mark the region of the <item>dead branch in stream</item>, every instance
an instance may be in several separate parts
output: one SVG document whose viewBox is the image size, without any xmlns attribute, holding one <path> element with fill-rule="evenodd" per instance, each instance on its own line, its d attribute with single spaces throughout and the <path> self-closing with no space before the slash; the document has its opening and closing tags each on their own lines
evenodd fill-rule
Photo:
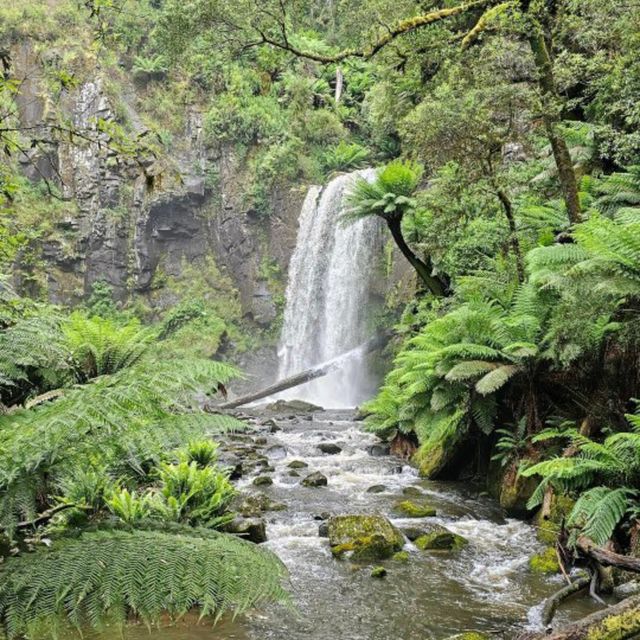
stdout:
<svg viewBox="0 0 640 640">
<path fill-rule="evenodd" d="M 542 612 L 542 623 L 545 627 L 550 624 L 560 604 L 572 595 L 589 587 L 591 580 L 589 576 L 583 576 L 568 585 L 566 585 L 551 596 L 545 602 Z"/>
<path fill-rule="evenodd" d="M 623 555 L 596 545 L 592 540 L 581 535 L 577 541 L 577 548 L 581 553 L 594 560 L 603 566 L 607 567 L 611 566 L 633 572 L 640 573 L 640 558 Z"/>
<path fill-rule="evenodd" d="M 578 621 L 551 632 L 527 632 L 518 636 L 516 640 L 626 640 L 632 638 L 640 633 L 640 596 L 634 596 L 614 605 L 590 615 Z"/>
</svg>

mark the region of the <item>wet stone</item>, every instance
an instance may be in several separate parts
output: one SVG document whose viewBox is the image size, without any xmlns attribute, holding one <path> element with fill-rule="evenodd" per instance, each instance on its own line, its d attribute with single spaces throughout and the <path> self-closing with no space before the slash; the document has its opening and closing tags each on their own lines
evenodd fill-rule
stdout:
<svg viewBox="0 0 640 640">
<path fill-rule="evenodd" d="M 253 485 L 258 486 L 268 486 L 273 484 L 273 480 L 271 477 L 267 476 L 257 476 L 253 481 Z"/>
<path fill-rule="evenodd" d="M 316 487 L 327 486 L 328 482 L 327 478 L 323 474 L 319 472 L 315 472 L 305 477 L 302 481 L 302 485 L 308 487 Z"/>
<path fill-rule="evenodd" d="M 375 494 L 382 493 L 388 490 L 388 487 L 384 485 L 380 484 L 378 485 L 373 485 L 369 487 L 365 492 Z"/>
<path fill-rule="evenodd" d="M 264 520 L 260 518 L 237 518 L 227 525 L 224 529 L 229 533 L 235 534 L 244 539 L 257 544 L 267 541 L 266 529 L 266 525 Z"/>
<path fill-rule="evenodd" d="M 285 458 L 287 455 L 287 451 L 285 447 L 279 445 L 270 446 L 266 451 L 267 456 L 272 459 L 276 459 L 276 460 Z"/>
<path fill-rule="evenodd" d="M 370 446 L 367 450 L 369 455 L 376 457 L 380 457 L 388 455 L 390 452 L 390 446 L 386 444 L 375 444 Z"/>
<path fill-rule="evenodd" d="M 409 486 L 403 488 L 402 492 L 403 496 L 416 498 L 423 497 L 424 493 L 417 487 L 413 486 Z"/>
<path fill-rule="evenodd" d="M 289 462 L 287 466 L 292 469 L 296 469 L 307 468 L 309 464 L 305 462 L 300 460 L 294 460 L 290 462 Z"/>
<path fill-rule="evenodd" d="M 338 454 L 342 451 L 341 447 L 333 443 L 321 443 L 316 447 L 323 453 L 329 455 L 334 455 Z"/>
</svg>

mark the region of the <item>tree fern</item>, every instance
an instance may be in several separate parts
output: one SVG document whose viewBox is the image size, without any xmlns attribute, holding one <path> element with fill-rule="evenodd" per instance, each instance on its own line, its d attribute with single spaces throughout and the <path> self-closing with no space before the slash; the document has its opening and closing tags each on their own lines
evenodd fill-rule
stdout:
<svg viewBox="0 0 640 640">
<path fill-rule="evenodd" d="M 87 626 L 98 627 L 105 622 L 124 624 L 132 615 L 150 623 L 158 620 L 163 612 L 177 618 L 197 606 L 202 614 L 216 619 L 227 612 L 240 613 L 254 606 L 287 599 L 281 583 L 286 573 L 279 560 L 270 552 L 230 536 L 201 529 L 166 532 L 140 530 L 85 533 L 77 538 L 59 540 L 49 549 L 8 559 L 0 568 L 0 620 L 9 639 L 25 636 L 56 637 L 56 632 L 65 622 L 79 629 Z"/>
<path fill-rule="evenodd" d="M 567 521 L 567 526 L 579 529 L 581 534 L 591 539 L 598 545 L 605 545 L 612 535 L 615 529 L 624 517 L 631 505 L 631 499 L 637 497 L 637 493 L 625 487 L 612 489 L 608 487 L 595 487 L 582 494 L 575 504 Z"/>
</svg>

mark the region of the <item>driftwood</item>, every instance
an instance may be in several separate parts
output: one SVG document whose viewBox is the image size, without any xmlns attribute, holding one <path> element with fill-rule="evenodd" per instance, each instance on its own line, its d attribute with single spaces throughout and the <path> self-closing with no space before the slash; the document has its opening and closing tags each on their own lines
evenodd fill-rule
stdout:
<svg viewBox="0 0 640 640">
<path fill-rule="evenodd" d="M 349 352 L 335 359 L 304 371 L 280 381 L 261 390 L 212 407 L 212 409 L 232 409 L 270 396 L 280 392 L 303 384 L 326 375 L 332 371 L 339 369 L 344 362 L 348 360 Z M 364 354 L 382 348 L 389 340 L 390 334 L 384 333 L 373 338 L 356 349 L 352 350 L 354 354 L 357 351 Z"/>
<path fill-rule="evenodd" d="M 546 600 L 542 612 L 542 624 L 545 626 L 549 625 L 553 619 L 558 607 L 561 603 L 572 595 L 589 587 L 591 580 L 588 576 L 578 578 L 574 581 L 560 589 Z"/>
<path fill-rule="evenodd" d="M 576 622 L 555 630 L 550 633 L 545 632 L 535 633 L 528 632 L 519 636 L 516 640 L 626 640 L 637 636 L 640 632 L 640 596 L 634 596 L 614 605 L 590 615 Z"/>
<path fill-rule="evenodd" d="M 596 561 L 603 566 L 608 567 L 615 567 L 633 572 L 640 573 L 640 558 L 621 554 L 615 552 L 596 545 L 593 541 L 588 538 L 582 536 L 577 539 L 577 548 L 583 554 Z"/>
</svg>

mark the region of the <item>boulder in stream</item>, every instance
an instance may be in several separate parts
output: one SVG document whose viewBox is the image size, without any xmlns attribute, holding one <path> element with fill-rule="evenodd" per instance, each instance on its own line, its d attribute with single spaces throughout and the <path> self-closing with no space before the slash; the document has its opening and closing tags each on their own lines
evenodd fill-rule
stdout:
<svg viewBox="0 0 640 640">
<path fill-rule="evenodd" d="M 321 411 L 322 407 L 300 400 L 290 400 L 286 401 L 282 399 L 268 405 L 267 405 L 266 409 L 273 412 L 282 413 L 292 412 L 299 413 L 305 413 L 317 411 Z"/>
<path fill-rule="evenodd" d="M 327 486 L 328 481 L 326 476 L 319 472 L 314 472 L 305 477 L 302 481 L 302 485 L 308 487 L 316 487 Z"/>
<path fill-rule="evenodd" d="M 257 493 L 253 494 L 241 494 L 236 497 L 232 504 L 232 509 L 236 511 L 243 516 L 248 517 L 260 516 L 263 512 L 274 511 L 280 511 L 288 509 L 286 504 L 274 501 L 266 495 L 262 493 Z"/>
<path fill-rule="evenodd" d="M 258 544 L 267 541 L 265 521 L 260 518 L 236 518 L 225 526 L 225 531 L 236 535 L 244 539 Z"/>
<path fill-rule="evenodd" d="M 332 517 L 328 523 L 328 531 L 331 550 L 335 557 L 340 558 L 347 554 L 356 562 L 369 562 L 389 558 L 397 551 L 402 549 L 404 542 L 402 534 L 386 517 L 378 515 L 343 515 Z"/>
<path fill-rule="evenodd" d="M 367 488 L 366 492 L 376 494 L 386 492 L 388 488 L 384 485 L 381 484 L 377 485 L 373 485 Z"/>
<path fill-rule="evenodd" d="M 292 469 L 297 469 L 306 468 L 309 466 L 306 462 L 299 460 L 294 460 L 290 462 L 289 462 L 287 466 Z"/>
<path fill-rule="evenodd" d="M 416 518 L 432 517 L 436 515 L 436 510 L 429 505 L 419 504 L 409 500 L 404 500 L 395 505 L 395 511 L 407 517 Z"/>
<path fill-rule="evenodd" d="M 334 455 L 338 454 L 342 451 L 341 447 L 333 443 L 321 443 L 316 446 L 323 453 L 329 455 Z"/>
<path fill-rule="evenodd" d="M 254 477 L 253 484 L 256 486 L 268 486 L 273 484 L 273 480 L 270 476 L 262 475 L 255 478 Z"/>
<path fill-rule="evenodd" d="M 467 539 L 459 535 L 452 532 L 445 527 L 436 524 L 427 526 L 427 532 L 416 539 L 414 543 L 419 550 L 432 550 L 437 551 L 441 550 L 452 551 L 459 550 L 468 544 Z"/>
<path fill-rule="evenodd" d="M 379 457 L 389 455 L 390 451 L 390 444 L 376 444 L 369 446 L 367 450 L 369 455 L 375 457 Z"/>
</svg>

